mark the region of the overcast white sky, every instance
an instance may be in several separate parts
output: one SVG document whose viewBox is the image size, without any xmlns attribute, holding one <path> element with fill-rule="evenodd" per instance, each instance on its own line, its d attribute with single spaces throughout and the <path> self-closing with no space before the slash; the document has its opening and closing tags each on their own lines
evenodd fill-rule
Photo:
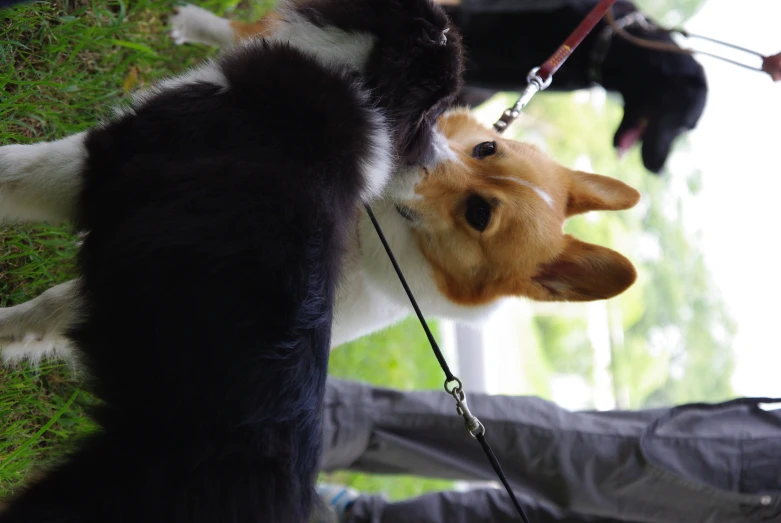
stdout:
<svg viewBox="0 0 781 523">
<path fill-rule="evenodd" d="M 709 100 L 699 126 L 691 135 L 694 155 L 686 161 L 694 161 L 703 171 L 704 191 L 697 205 L 688 215 L 703 231 L 706 257 L 724 297 L 739 325 L 739 332 L 734 346 L 738 366 L 732 382 L 738 394 L 781 396 L 781 255 L 779 217 L 781 210 L 781 82 L 773 83 L 767 75 L 747 71 L 707 58 L 701 58 L 709 80 Z M 693 32 L 715 37 L 768 54 L 781 52 L 781 0 L 708 0 L 703 8 L 685 26 Z"/>
</svg>

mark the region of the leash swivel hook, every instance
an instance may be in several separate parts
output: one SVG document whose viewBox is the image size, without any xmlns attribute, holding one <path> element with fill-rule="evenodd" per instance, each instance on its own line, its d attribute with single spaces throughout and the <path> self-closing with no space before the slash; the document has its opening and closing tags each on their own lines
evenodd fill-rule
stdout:
<svg viewBox="0 0 781 523">
<path fill-rule="evenodd" d="M 531 70 L 527 76 L 527 85 L 521 93 L 519 98 L 513 106 L 505 110 L 498 121 L 494 123 L 493 128 L 499 133 L 504 132 L 515 119 L 519 116 L 521 112 L 537 93 L 544 90 L 549 87 L 552 81 L 552 75 L 544 79 L 537 74 L 541 67 L 536 67 Z"/>
<path fill-rule="evenodd" d="M 459 390 L 457 394 L 454 392 L 453 396 L 456 401 L 458 414 L 464 418 L 466 427 L 471 436 L 476 439 L 479 436 L 484 435 L 486 431 L 484 426 L 477 417 L 472 414 L 468 407 L 467 403 L 466 396 L 463 390 Z"/>
<path fill-rule="evenodd" d="M 479 436 L 484 436 L 486 431 L 484 426 L 477 417 L 472 414 L 468 406 L 466 397 L 461 380 L 455 376 L 451 379 L 445 381 L 445 389 L 455 400 L 457 405 L 456 408 L 458 415 L 463 417 L 465 422 L 466 427 L 471 436 L 476 439 Z M 447 386 L 452 382 L 456 382 L 452 389 Z"/>
</svg>

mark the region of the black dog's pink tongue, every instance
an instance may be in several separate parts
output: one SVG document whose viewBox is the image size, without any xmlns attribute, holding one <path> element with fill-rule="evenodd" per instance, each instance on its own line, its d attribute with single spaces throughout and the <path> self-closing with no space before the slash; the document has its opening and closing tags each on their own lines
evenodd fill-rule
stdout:
<svg viewBox="0 0 781 523">
<path fill-rule="evenodd" d="M 617 148 L 617 153 L 619 158 L 623 157 L 642 137 L 646 128 L 646 124 L 644 123 L 637 127 L 628 130 L 624 132 L 619 136 Z"/>
</svg>

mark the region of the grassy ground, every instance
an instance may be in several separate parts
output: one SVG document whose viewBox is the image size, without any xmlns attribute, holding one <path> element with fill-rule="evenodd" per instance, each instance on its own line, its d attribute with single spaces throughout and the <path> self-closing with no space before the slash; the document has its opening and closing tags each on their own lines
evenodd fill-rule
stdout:
<svg viewBox="0 0 781 523">
<path fill-rule="evenodd" d="M 0 12 L 0 144 L 22 143 L 59 138 L 94 125 L 133 89 L 182 70 L 215 52 L 203 46 L 174 46 L 165 35 L 165 20 L 175 2 L 167 0 L 106 1 L 63 0 L 28 4 Z M 79 389 L 79 378 L 62 365 L 48 364 L 35 368 L 20 366 L 10 369 L 0 368 L 0 498 L 13 492 L 32 469 L 56 458 L 73 436 L 91 429 L 83 414 L 91 399 Z M 0 232 L 0 307 L 20 303 L 73 276 L 74 238 L 66 227 L 1 227 Z M 332 354 L 331 371 L 339 377 L 359 379 L 391 387 L 407 388 L 440 387 L 442 377 L 416 324 L 408 322 L 396 328 L 339 349 Z M 382 491 L 394 499 L 445 486 L 449 483 L 405 478 L 378 478 L 339 472 L 326 479 L 341 481 L 372 492 Z M 257 0 L 251 3 L 228 0 L 202 0 L 199 5 L 236 18 L 252 19 L 268 8 L 272 0 Z"/>
</svg>

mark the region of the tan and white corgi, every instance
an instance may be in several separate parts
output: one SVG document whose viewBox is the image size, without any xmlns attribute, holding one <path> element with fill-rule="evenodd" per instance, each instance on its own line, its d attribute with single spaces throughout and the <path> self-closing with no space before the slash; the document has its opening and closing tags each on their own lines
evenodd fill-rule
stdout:
<svg viewBox="0 0 781 523">
<path fill-rule="evenodd" d="M 562 232 L 563 223 L 570 216 L 594 210 L 625 210 L 637 204 L 640 193 L 617 179 L 575 171 L 558 164 L 535 146 L 504 138 L 479 123 L 467 110 L 453 110 L 439 118 L 441 161 L 435 166 L 406 168 L 372 207 L 425 314 L 471 322 L 482 320 L 504 297 L 519 296 L 541 301 L 586 301 L 610 298 L 626 290 L 637 276 L 631 262 L 612 249 L 583 242 Z M 361 211 L 350 243 L 338 293 L 332 341 L 333 347 L 396 323 L 411 313 L 410 305 L 366 214 Z M 46 216 L 50 219 L 68 220 L 75 204 L 63 187 L 80 183 L 63 175 L 39 176 L 42 157 L 56 158 L 57 142 L 45 144 L 0 147 L 0 219 L 13 219 L 19 216 Z M 0 341 L 3 359 L 33 359 L 69 352 L 65 333 L 80 309 L 74 281 L 54 287 L 32 301 L 0 310 Z"/>
</svg>

